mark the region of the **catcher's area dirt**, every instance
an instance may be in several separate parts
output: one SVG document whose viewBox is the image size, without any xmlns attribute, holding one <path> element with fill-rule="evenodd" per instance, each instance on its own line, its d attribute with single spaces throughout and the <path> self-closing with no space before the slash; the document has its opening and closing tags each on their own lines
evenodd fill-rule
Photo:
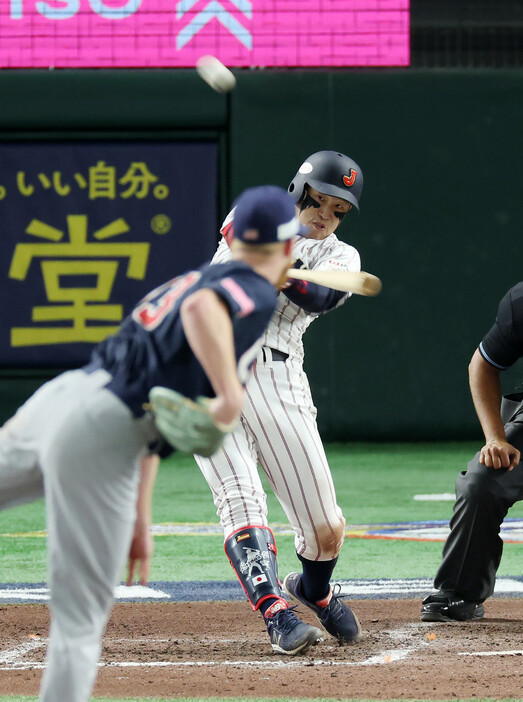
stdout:
<svg viewBox="0 0 523 702">
<path fill-rule="evenodd" d="M 456 697 L 522 698 L 523 599 L 492 599 L 487 602 L 485 620 L 465 623 L 431 624 L 419 622 L 420 600 L 359 600 L 352 603 L 361 622 L 364 636 L 359 644 L 341 647 L 329 636 L 306 654 L 296 657 L 273 655 L 260 614 L 252 612 L 246 602 L 204 603 L 116 604 L 104 639 L 100 670 L 94 694 L 101 696 L 141 697 L 280 696 L 296 697 L 449 699 Z M 9 605 L 1 607 L 0 694 L 37 694 L 48 628 L 48 615 L 45 605 Z M 301 613 L 304 620 L 317 623 L 309 611 Z"/>
</svg>

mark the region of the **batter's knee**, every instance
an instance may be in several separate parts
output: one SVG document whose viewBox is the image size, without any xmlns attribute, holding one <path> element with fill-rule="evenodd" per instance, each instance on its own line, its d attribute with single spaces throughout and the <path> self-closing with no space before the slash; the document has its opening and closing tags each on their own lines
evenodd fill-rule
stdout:
<svg viewBox="0 0 523 702">
<path fill-rule="evenodd" d="M 322 558 L 328 557 L 329 560 L 337 557 L 342 548 L 345 536 L 346 519 L 341 515 L 335 526 L 329 525 L 331 529 L 322 528 L 319 533 L 321 553 Z"/>
<path fill-rule="evenodd" d="M 317 525 L 311 533 L 304 535 L 302 549 L 297 549 L 299 554 L 308 560 L 331 560 L 337 557 L 342 548 L 345 536 L 345 532 L 346 520 L 340 512 L 335 521 L 334 519 L 327 524 Z"/>
</svg>

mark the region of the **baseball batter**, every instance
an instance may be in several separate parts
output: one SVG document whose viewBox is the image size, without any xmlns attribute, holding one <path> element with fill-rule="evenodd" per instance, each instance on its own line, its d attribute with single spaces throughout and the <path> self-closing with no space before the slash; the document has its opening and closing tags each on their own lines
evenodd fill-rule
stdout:
<svg viewBox="0 0 523 702">
<path fill-rule="evenodd" d="M 304 572 L 287 575 L 284 585 L 289 595 L 314 611 L 324 628 L 342 643 L 356 641 L 360 634 L 359 624 L 350 607 L 331 591 L 330 581 L 344 538 L 345 519 L 338 504 L 331 474 L 316 422 L 316 414 L 307 377 L 303 369 L 304 352 L 302 337 L 309 325 L 319 316 L 342 305 L 350 295 L 296 279 L 280 293 L 276 311 L 268 327 L 248 384 L 240 425 L 225 441 L 221 450 L 208 459 L 196 456 L 196 460 L 210 487 L 224 533 L 226 553 L 254 609 L 263 613 L 274 652 L 292 655 L 304 651 L 316 639 L 301 636 L 300 619 L 285 612 L 288 606 L 279 587 L 274 536 L 268 527 L 266 497 L 258 472 L 258 462 L 295 532 L 295 547 Z M 309 156 L 300 167 L 288 189 L 296 204 L 300 221 L 309 228 L 309 233 L 294 243 L 295 268 L 360 271 L 360 256 L 354 247 L 339 240 L 334 233 L 351 208 L 358 208 L 364 178 L 358 164 L 346 155 L 333 151 L 320 151 Z M 230 259 L 229 241 L 234 241 L 235 215 L 233 210 L 222 226 L 223 238 L 213 259 L 213 263 L 222 263 Z M 250 578 L 244 564 L 252 559 L 255 552 L 264 564 L 263 577 Z M 270 553 L 271 559 L 262 559 L 264 553 Z"/>
<path fill-rule="evenodd" d="M 289 265 L 293 239 L 300 229 L 293 201 L 284 190 L 271 186 L 247 190 L 237 202 L 238 234 L 229 262 L 188 272 L 158 288 L 139 303 L 117 333 L 97 347 L 87 367 L 65 373 L 41 387 L 0 430 L 0 508 L 41 497 L 45 488 L 48 541 L 49 584 L 51 593 L 51 630 L 40 694 L 40 702 L 88 702 L 97 670 L 101 639 L 131 539 L 135 520 L 136 492 L 140 459 L 149 445 L 160 438 L 151 413 L 143 411 L 152 387 L 161 386 L 195 400 L 200 394 L 209 397 L 209 422 L 226 424 L 238 417 L 243 401 L 243 385 L 276 304 L 278 288 Z"/>
</svg>

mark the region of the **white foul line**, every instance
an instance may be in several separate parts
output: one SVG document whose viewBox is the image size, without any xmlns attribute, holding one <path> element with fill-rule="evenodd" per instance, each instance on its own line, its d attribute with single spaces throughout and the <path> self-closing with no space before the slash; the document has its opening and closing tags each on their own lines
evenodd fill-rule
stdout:
<svg viewBox="0 0 523 702">
<path fill-rule="evenodd" d="M 307 658 L 298 660 L 294 658 L 287 660 L 279 660 L 271 661 L 265 660 L 207 661 L 142 661 L 100 662 L 98 667 L 131 668 L 150 667 L 155 668 L 180 667 L 259 667 L 265 669 L 273 669 L 322 666 L 330 667 L 351 666 L 366 666 L 386 664 L 401 660 L 407 657 L 414 649 L 386 651 L 360 662 L 352 661 L 333 661 Z M 42 662 L 19 662 L 13 661 L 12 665 L 0 666 L 0 670 L 43 669 L 46 665 Z"/>
<path fill-rule="evenodd" d="M 512 650 L 510 651 L 499 651 L 477 652 L 461 652 L 457 655 L 468 656 L 501 656 L 505 655 L 516 656 L 523 656 L 523 650 Z"/>
<path fill-rule="evenodd" d="M 382 651 L 362 661 L 338 661 L 308 658 L 298 659 L 259 660 L 213 661 L 141 661 L 99 662 L 99 667 L 119 667 L 123 668 L 140 667 L 232 667 L 259 667 L 265 669 L 289 668 L 319 666 L 368 666 L 388 664 L 405 659 L 417 650 L 428 644 L 421 640 L 417 646 L 413 646 Z M 48 641 L 47 637 L 22 643 L 17 647 L 0 652 L 0 670 L 42 669 L 46 666 L 44 662 L 30 661 L 25 661 L 21 658 L 31 651 L 46 645 Z M 387 632 L 397 642 L 412 641 L 412 629 L 419 629 L 419 625 L 412 625 Z M 122 642 L 127 639 L 117 639 Z"/>
</svg>

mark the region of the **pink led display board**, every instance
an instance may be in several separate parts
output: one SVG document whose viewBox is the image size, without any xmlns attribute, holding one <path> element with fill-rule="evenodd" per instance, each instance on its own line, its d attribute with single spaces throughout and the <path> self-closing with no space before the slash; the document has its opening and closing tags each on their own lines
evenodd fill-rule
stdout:
<svg viewBox="0 0 523 702">
<path fill-rule="evenodd" d="M 356 67 L 405 66 L 409 64 L 409 0 L 0 0 L 0 68 L 50 68 L 192 67 L 202 54 L 213 54 L 230 67 Z"/>
</svg>

